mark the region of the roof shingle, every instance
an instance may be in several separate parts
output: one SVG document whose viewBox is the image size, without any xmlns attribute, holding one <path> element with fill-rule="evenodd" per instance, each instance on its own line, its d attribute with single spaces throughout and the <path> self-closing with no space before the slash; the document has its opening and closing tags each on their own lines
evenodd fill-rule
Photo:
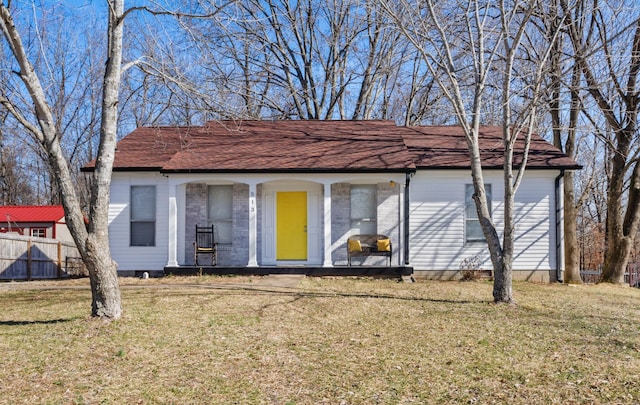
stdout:
<svg viewBox="0 0 640 405">
<path fill-rule="evenodd" d="M 457 126 L 419 126 L 410 128 L 414 131 L 403 132 L 403 138 L 412 156 L 417 168 L 442 169 L 461 169 L 470 167 L 470 158 L 466 138 L 461 127 Z M 527 161 L 527 168 L 534 169 L 577 169 L 582 168 L 579 164 L 537 134 L 533 134 Z M 503 154 L 502 127 L 496 126 L 482 126 L 479 133 L 479 145 L 483 168 L 503 168 Z M 519 166 L 522 162 L 524 143 L 521 136 L 514 149 L 514 165 Z"/>
<path fill-rule="evenodd" d="M 430 169 L 458 169 L 469 168 L 469 155 L 465 138 L 461 128 L 457 126 L 432 126 L 410 127 L 396 126 L 393 121 L 374 120 L 360 121 L 213 121 L 197 127 L 148 127 L 138 128 L 118 143 L 114 165 L 115 171 L 210 172 L 270 172 L 287 171 L 310 172 L 380 172 L 385 171 L 410 172 L 417 168 Z M 541 137 L 533 135 L 528 161 L 529 168 L 576 169 L 579 165 Z M 480 130 L 480 145 L 483 168 L 502 168 L 502 128 L 486 126 Z M 522 156 L 522 142 L 515 150 L 515 164 L 520 165 Z M 95 162 L 91 162 L 84 170 L 91 170 Z"/>
<path fill-rule="evenodd" d="M 138 128 L 118 143 L 114 170 L 138 169 L 151 169 L 176 172 L 189 171 L 215 172 L 278 171 L 412 171 L 415 166 L 394 123 L 390 121 L 238 121 L 208 122 L 201 127 Z"/>
</svg>

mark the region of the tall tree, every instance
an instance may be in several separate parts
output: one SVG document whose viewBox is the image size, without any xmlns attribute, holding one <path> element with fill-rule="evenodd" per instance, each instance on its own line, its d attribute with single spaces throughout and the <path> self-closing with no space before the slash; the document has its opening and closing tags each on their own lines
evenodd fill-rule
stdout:
<svg viewBox="0 0 640 405">
<path fill-rule="evenodd" d="M 378 3 L 360 0 L 309 0 L 294 2 L 279 0 L 249 0 L 237 3 L 227 8 L 218 20 L 192 26 L 193 38 L 202 38 L 196 47 L 203 52 L 204 86 L 214 87 L 210 83 L 217 83 L 216 91 L 237 108 L 233 110 L 238 117 L 258 118 L 347 119 L 391 118 L 392 103 L 398 90 L 408 79 L 401 68 L 411 60 L 406 46 L 389 26 L 387 16 L 382 12 Z"/>
<path fill-rule="evenodd" d="M 383 1 L 384 7 L 395 20 L 398 28 L 422 56 L 430 72 L 452 106 L 457 120 L 465 134 L 469 153 L 474 191 L 473 197 L 482 229 L 486 238 L 494 273 L 493 297 L 495 302 L 513 302 L 512 273 L 515 232 L 515 194 L 524 175 L 531 135 L 536 127 L 537 109 L 541 100 L 541 88 L 544 69 L 551 48 L 535 42 L 536 36 L 531 35 L 532 19 L 540 11 L 538 2 L 533 0 L 453 2 L 438 2 L 431 0 L 412 2 L 402 0 L 398 2 Z M 502 242 L 491 214 L 487 200 L 479 143 L 479 133 L 484 114 L 491 106 L 487 99 L 499 98 L 503 133 L 504 221 Z M 517 142 L 521 149 L 521 156 L 518 162 L 514 157 Z"/>
<path fill-rule="evenodd" d="M 31 183 L 24 180 L 29 177 L 23 165 L 22 157 L 26 155 L 24 146 L 19 142 L 12 142 L 9 144 L 5 144 L 5 139 L 11 137 L 13 130 L 6 122 L 9 113 L 4 112 L 0 117 L 0 205 L 28 205 L 37 203 L 37 197 L 33 191 Z"/>
<path fill-rule="evenodd" d="M 79 10 L 55 2 L 33 10 L 31 15 L 29 8 L 16 7 L 16 24 L 28 33 L 25 45 L 34 70 L 42 82 L 45 95 L 51 107 L 62 149 L 69 162 L 76 184 L 84 183 L 85 176 L 79 173 L 79 167 L 92 159 L 94 151 L 93 142 L 99 132 L 101 80 L 104 70 L 104 60 L 105 46 L 98 37 L 100 31 L 104 31 L 99 18 L 90 18 L 92 11 L 89 7 L 82 7 L 82 17 L 88 24 L 77 24 Z M 10 116 L 0 124 L 12 135 L 6 139 L 9 147 L 20 146 L 20 158 L 26 165 L 33 166 L 22 180 L 34 189 L 34 203 L 60 204 L 59 188 L 51 169 L 47 164 L 48 154 L 34 137 L 28 135 L 14 117 Z M 2 93 L 13 102 L 17 109 L 25 114 L 32 109 L 32 103 L 18 76 L 8 74 L 0 76 Z M 0 50 L 4 55 L 0 60 L 0 70 L 14 71 L 15 60 L 9 47 L 3 41 Z M 89 207 L 88 198 L 84 193 L 81 197 L 83 207 Z"/>
<path fill-rule="evenodd" d="M 0 2 L 0 28 L 7 45 L 0 48 L 7 57 L 2 61 L 12 65 L 0 75 L 0 104 L 38 144 L 39 151 L 46 156 L 51 176 L 50 183 L 56 185 L 63 205 L 67 224 L 90 275 L 92 294 L 92 315 L 115 320 L 121 316 L 122 309 L 115 262 L 111 259 L 108 234 L 108 212 L 111 178 L 118 128 L 121 75 L 130 68 L 139 65 L 145 54 L 135 55 L 136 59 L 123 65 L 124 18 L 140 14 L 173 19 L 167 25 L 176 30 L 180 29 L 179 18 L 212 18 L 222 7 L 214 1 L 190 3 L 189 10 L 196 10 L 195 14 L 182 13 L 153 2 L 154 10 L 142 4 L 124 10 L 124 0 L 107 0 L 105 18 L 106 45 L 103 49 L 105 62 L 97 64 L 88 55 L 99 53 L 102 48 L 96 45 L 91 35 L 72 46 L 85 48 L 84 57 L 70 59 L 77 64 L 66 69 L 68 45 L 63 42 L 70 35 L 59 29 L 51 42 L 40 27 L 39 18 L 46 14 L 43 10 L 33 10 L 33 18 L 28 19 L 28 10 L 8 0 Z M 94 165 L 86 195 L 78 185 L 74 174 L 84 157 L 93 157 Z M 67 142 L 65 138 L 69 132 L 80 134 L 73 142 Z M 164 83 L 159 82 L 149 90 L 157 92 Z M 65 89 L 70 84 L 80 91 L 71 92 Z M 96 80 L 96 72 L 102 72 L 102 80 Z M 69 32 L 76 32 L 75 27 L 66 26 Z M 93 135 L 96 129 L 99 134 L 97 141 Z M 172 80 L 180 86 L 184 84 L 179 80 Z M 137 31 L 144 31 L 144 26 L 138 26 Z M 171 34 L 164 37 L 170 41 Z"/>
<path fill-rule="evenodd" d="M 107 36 L 108 43 L 103 83 L 99 146 L 92 181 L 90 207 L 85 222 L 85 218 L 73 179 L 72 172 L 62 147 L 60 121 L 56 119 L 52 102 L 48 98 L 40 77 L 29 57 L 29 50 L 23 41 L 21 31 L 15 23 L 13 15 L 25 12 L 9 2 L 0 2 L 0 28 L 15 63 L 16 76 L 27 94 L 31 104 L 28 111 L 23 110 L 25 104 L 20 99 L 23 93 L 0 93 L 0 104 L 35 138 L 47 155 L 50 168 L 56 182 L 59 186 L 67 224 L 85 264 L 89 271 L 92 294 L 92 315 L 108 319 L 119 319 L 122 312 L 121 300 L 115 262 L 111 259 L 108 235 L 108 210 L 111 174 L 115 152 L 118 106 L 118 97 L 122 61 L 123 21 L 124 9 L 123 0 L 107 0 L 108 21 Z"/>
<path fill-rule="evenodd" d="M 624 276 L 630 255 L 633 250 L 640 222 L 640 147 L 637 133 L 640 108 L 640 20 L 635 9 L 631 9 L 625 1 L 604 3 L 594 0 L 579 4 L 586 9 L 579 14 L 575 13 L 574 1 L 561 0 L 576 61 L 582 72 L 587 92 L 594 103 L 594 108 L 605 121 L 606 129 L 600 129 L 602 139 L 609 151 L 610 167 L 607 191 L 607 204 L 605 236 L 606 242 L 602 282 L 624 283 Z M 636 14 L 630 18 L 629 10 Z"/>
<path fill-rule="evenodd" d="M 547 87 L 549 108 L 551 120 L 554 145 L 560 149 L 570 157 L 575 159 L 577 152 L 577 132 L 582 106 L 580 94 L 581 72 L 579 65 L 564 57 L 567 39 L 565 35 L 555 35 L 564 23 L 558 0 L 551 0 L 549 10 L 543 17 L 545 23 L 543 35 L 550 40 L 555 39 L 552 46 Z M 574 171 L 567 171 L 563 178 L 565 270 L 563 279 L 564 283 L 581 284 L 579 249 L 577 227 L 578 210 L 587 194 L 585 189 L 580 200 L 576 198 L 575 184 L 576 180 Z M 568 116 L 563 112 L 568 111 Z"/>
</svg>

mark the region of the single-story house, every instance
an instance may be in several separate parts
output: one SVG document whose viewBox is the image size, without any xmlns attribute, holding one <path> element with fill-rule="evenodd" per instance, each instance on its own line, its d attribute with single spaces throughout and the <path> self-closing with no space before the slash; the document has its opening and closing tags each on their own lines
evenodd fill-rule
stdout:
<svg viewBox="0 0 640 405">
<path fill-rule="evenodd" d="M 0 233 L 16 233 L 20 235 L 55 239 L 66 242 L 74 242 L 66 224 L 64 210 L 61 205 L 54 205 L 52 206 L 0 206 Z"/>
<path fill-rule="evenodd" d="M 112 179 L 109 219 L 111 251 L 121 274 L 163 270 L 167 273 L 194 266 L 195 225 L 213 225 L 218 246 L 217 267 L 228 271 L 257 268 L 276 272 L 278 268 L 321 269 L 347 274 L 347 239 L 354 234 L 386 234 L 392 243 L 391 267 L 411 269 L 416 277 L 455 278 L 463 260 L 477 254 L 486 269 L 492 268 L 471 200 L 469 159 L 463 135 L 458 127 L 401 127 L 390 121 L 372 120 L 368 121 L 213 121 L 197 127 L 155 127 L 138 128 L 118 142 Z M 554 281 L 562 267 L 562 218 L 561 178 L 563 172 L 580 166 L 537 135 L 532 142 L 527 173 L 516 198 L 517 233 L 514 277 Z M 494 220 L 500 228 L 502 211 L 501 131 L 496 127 L 485 127 L 481 131 L 483 161 Z M 386 267 L 388 257 L 355 257 L 353 265 Z"/>
</svg>

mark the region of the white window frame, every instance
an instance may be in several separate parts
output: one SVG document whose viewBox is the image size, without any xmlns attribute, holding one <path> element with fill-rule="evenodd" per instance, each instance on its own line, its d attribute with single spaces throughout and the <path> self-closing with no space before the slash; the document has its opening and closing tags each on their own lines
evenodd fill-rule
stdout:
<svg viewBox="0 0 640 405">
<path fill-rule="evenodd" d="M 208 225 L 213 225 L 215 232 L 214 236 L 217 243 L 222 244 L 232 244 L 233 238 L 233 185 L 209 185 L 207 188 L 207 219 Z M 226 205 L 222 210 L 217 210 L 213 209 L 216 200 Z"/>
<path fill-rule="evenodd" d="M 130 188 L 130 246 L 135 247 L 145 247 L 156 246 L 156 216 L 157 191 L 155 185 L 132 185 Z M 134 201 L 134 190 L 142 190 L 146 188 L 150 196 L 153 195 L 153 201 L 146 207 L 142 207 L 141 212 L 138 214 Z M 136 234 L 138 232 L 145 232 L 140 230 L 138 225 L 146 226 L 151 228 L 150 235 L 151 237 L 144 242 L 137 242 L 139 239 Z"/>
<path fill-rule="evenodd" d="M 33 227 L 35 228 L 30 228 L 30 235 L 33 237 L 37 237 L 46 238 L 46 228 L 40 227 Z M 38 234 L 36 236 L 36 233 L 40 233 Z"/>
<path fill-rule="evenodd" d="M 472 243 L 485 242 L 486 239 L 482 230 L 479 219 L 477 214 L 477 210 L 473 195 L 475 191 L 473 184 L 465 184 L 464 212 L 465 214 L 465 227 L 464 231 L 465 243 Z M 485 190 L 489 212 L 492 217 L 492 184 L 485 184 Z M 477 236 L 479 229 L 481 237 Z"/>
<path fill-rule="evenodd" d="M 377 185 L 373 184 L 352 184 L 350 192 L 350 232 L 352 235 L 357 234 L 377 234 Z M 354 194 L 354 193 L 363 192 L 371 193 L 371 197 L 372 201 L 370 201 L 369 212 L 363 212 L 367 210 L 357 209 L 353 206 L 357 203 L 357 198 Z"/>
</svg>

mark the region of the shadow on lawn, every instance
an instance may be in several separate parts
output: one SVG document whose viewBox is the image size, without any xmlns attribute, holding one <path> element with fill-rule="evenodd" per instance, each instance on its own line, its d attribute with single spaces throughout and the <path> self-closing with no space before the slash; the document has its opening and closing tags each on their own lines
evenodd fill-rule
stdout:
<svg viewBox="0 0 640 405">
<path fill-rule="evenodd" d="M 74 318 L 69 318 L 67 319 L 61 319 L 43 320 L 21 321 L 0 321 L 0 326 L 11 326 L 32 325 L 46 325 L 62 323 L 70 322 L 74 320 Z"/>
<path fill-rule="evenodd" d="M 309 291 L 304 291 L 294 287 L 268 287 L 256 285 L 222 285 L 184 284 L 182 285 L 175 285 L 175 287 L 186 287 L 190 289 L 213 290 L 232 293 L 243 291 L 252 294 L 291 296 L 297 299 L 304 298 L 352 298 L 375 299 L 387 299 L 403 301 L 425 302 L 451 304 L 469 304 L 488 303 L 491 301 L 485 300 L 443 299 L 423 297 L 400 296 L 391 294 L 369 293 L 364 292 L 362 293 Z M 163 294 L 167 294 L 172 289 L 168 288 L 163 290 Z M 185 294 L 174 290 L 174 294 L 178 293 L 182 295 Z"/>
</svg>

